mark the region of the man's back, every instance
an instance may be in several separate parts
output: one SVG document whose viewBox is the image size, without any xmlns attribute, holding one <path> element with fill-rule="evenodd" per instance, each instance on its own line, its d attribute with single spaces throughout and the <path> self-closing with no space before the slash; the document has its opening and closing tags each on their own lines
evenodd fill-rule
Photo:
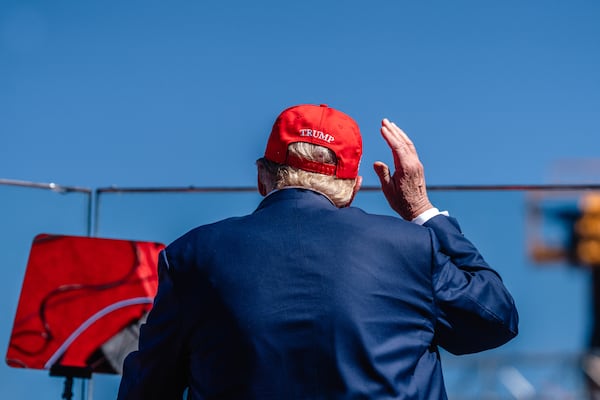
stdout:
<svg viewBox="0 0 600 400">
<path fill-rule="evenodd" d="M 210 392 L 217 398 L 227 397 L 264 399 L 363 398 L 375 399 L 418 398 L 443 398 L 443 385 L 434 334 L 438 310 L 434 296 L 435 254 L 430 230 L 395 218 L 369 215 L 356 208 L 337 209 L 324 196 L 308 190 L 288 189 L 271 194 L 251 216 L 230 219 L 194 230 L 170 246 L 166 252 L 173 277 L 180 274 L 180 294 L 185 293 L 185 318 L 195 338 L 190 341 L 191 391 L 198 400 Z M 208 290 L 198 291 L 198 280 L 207 280 L 210 284 Z"/>
</svg>

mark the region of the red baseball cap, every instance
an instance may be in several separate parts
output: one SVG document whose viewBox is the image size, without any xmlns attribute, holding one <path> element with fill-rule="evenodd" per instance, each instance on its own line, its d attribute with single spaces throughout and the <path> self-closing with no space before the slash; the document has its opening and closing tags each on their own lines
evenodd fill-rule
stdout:
<svg viewBox="0 0 600 400">
<path fill-rule="evenodd" d="M 287 165 L 307 171 L 319 173 L 345 179 L 352 179 L 357 177 L 362 151 L 362 139 L 358 125 L 350 116 L 326 105 L 297 105 L 284 110 L 275 121 L 268 141 L 264 157 L 273 162 Z M 288 155 L 288 145 L 296 142 L 302 142 L 311 143 L 325 147 L 333 151 L 337 159 L 337 166 L 303 159 Z"/>
</svg>

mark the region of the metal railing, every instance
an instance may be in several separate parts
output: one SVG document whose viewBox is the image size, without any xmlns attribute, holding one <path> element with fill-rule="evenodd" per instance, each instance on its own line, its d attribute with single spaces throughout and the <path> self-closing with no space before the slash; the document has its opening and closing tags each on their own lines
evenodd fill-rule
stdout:
<svg viewBox="0 0 600 400">
<path fill-rule="evenodd" d="M 0 185 L 5 186 L 12 186 L 26 188 L 46 190 L 61 194 L 78 193 L 83 194 L 87 196 L 87 234 L 92 235 L 92 226 L 93 222 L 92 219 L 93 195 L 94 191 L 88 188 L 72 186 L 59 185 L 55 183 L 44 183 L 7 179 L 0 178 Z"/>
</svg>

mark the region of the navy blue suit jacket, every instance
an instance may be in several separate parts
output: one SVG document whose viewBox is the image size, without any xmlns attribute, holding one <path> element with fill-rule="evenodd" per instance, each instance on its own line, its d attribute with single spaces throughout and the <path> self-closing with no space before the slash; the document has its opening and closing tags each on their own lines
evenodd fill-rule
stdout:
<svg viewBox="0 0 600 400">
<path fill-rule="evenodd" d="M 421 226 L 392 217 L 369 214 L 355 207 L 338 209 L 325 197 L 311 190 L 285 189 L 268 195 L 253 214 L 195 228 L 168 246 L 159 259 L 159 290 L 147 322 L 141 329 L 139 349 L 126 358 L 118 399 L 180 399 L 185 386 L 191 399 L 446 399 L 438 346 L 457 354 L 476 352 L 499 346 L 517 335 L 518 318 L 514 303 L 497 273 L 491 269 L 470 241 L 463 236 L 455 219 L 440 215 Z"/>
</svg>

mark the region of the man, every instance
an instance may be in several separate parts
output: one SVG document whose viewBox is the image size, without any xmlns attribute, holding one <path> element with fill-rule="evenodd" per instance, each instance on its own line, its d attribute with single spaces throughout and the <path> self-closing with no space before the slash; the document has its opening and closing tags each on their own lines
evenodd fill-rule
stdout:
<svg viewBox="0 0 600 400">
<path fill-rule="evenodd" d="M 179 399 L 187 386 L 190 399 L 446 399 L 438 346 L 457 354 L 476 352 L 502 345 L 517 334 L 518 317 L 513 301 L 498 275 L 491 269 L 473 245 L 462 234 L 456 221 L 433 207 L 427 196 L 423 169 L 411 140 L 395 124 L 383 119 L 381 133 L 393 152 L 395 171 L 392 175 L 386 164 L 377 161 L 374 166 L 389 204 L 404 219 L 369 214 L 349 205 L 362 184 L 358 171 L 363 145 L 357 124 L 347 115 L 327 106 L 299 105 L 283 111 L 274 124 L 263 159 L 258 160 L 258 189 L 265 198 L 253 214 L 195 228 L 163 250 L 159 262 L 159 290 L 147 322 L 141 329 L 139 350 L 126 358 L 118 399 Z"/>
</svg>

